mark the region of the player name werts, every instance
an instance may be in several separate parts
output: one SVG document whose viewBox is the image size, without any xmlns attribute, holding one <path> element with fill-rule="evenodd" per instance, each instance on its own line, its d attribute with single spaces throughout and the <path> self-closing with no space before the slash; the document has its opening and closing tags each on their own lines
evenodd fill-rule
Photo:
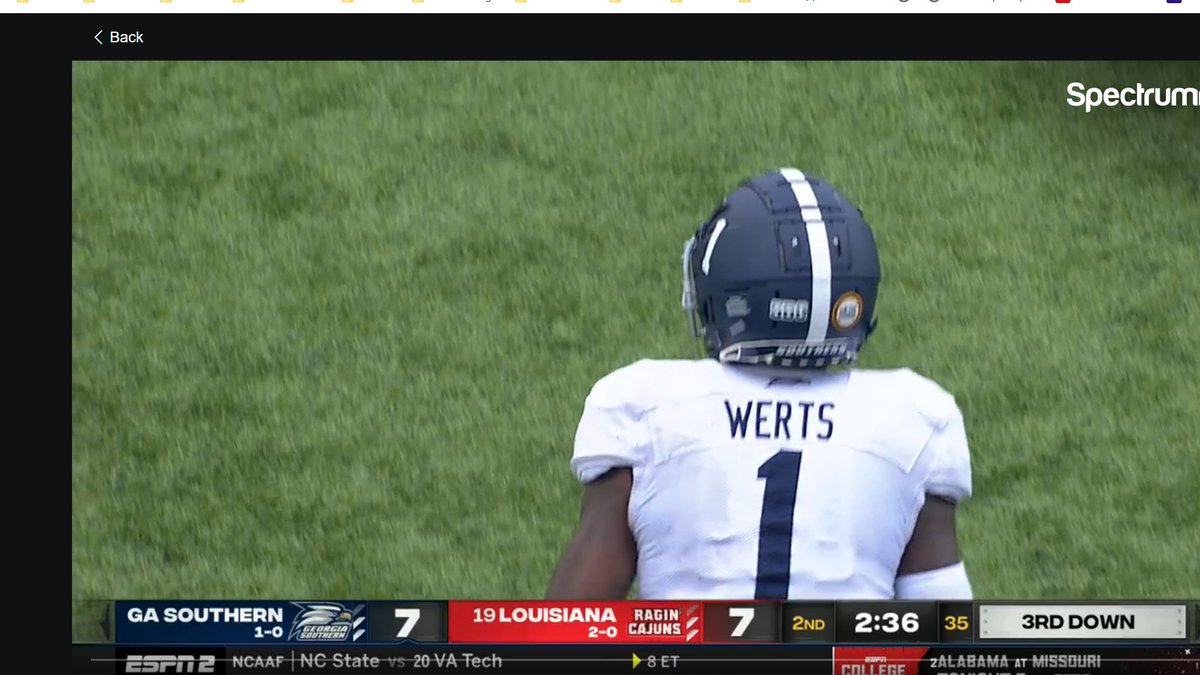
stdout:
<svg viewBox="0 0 1200 675">
<path fill-rule="evenodd" d="M 169 607 L 162 609 L 161 613 L 155 608 L 146 608 L 130 607 L 126 614 L 128 621 L 135 623 L 152 623 L 157 622 L 172 623 L 283 623 L 283 609 L 275 607 Z"/>
</svg>

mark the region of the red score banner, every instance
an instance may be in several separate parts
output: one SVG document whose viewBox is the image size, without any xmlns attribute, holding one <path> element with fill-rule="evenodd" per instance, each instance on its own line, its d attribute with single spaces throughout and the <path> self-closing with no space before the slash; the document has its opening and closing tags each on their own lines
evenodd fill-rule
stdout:
<svg viewBox="0 0 1200 675">
<path fill-rule="evenodd" d="M 645 601 L 601 602 L 581 601 L 449 601 L 448 632 L 449 641 L 456 643 L 697 643 L 703 640 L 703 610 L 700 602 Z"/>
</svg>

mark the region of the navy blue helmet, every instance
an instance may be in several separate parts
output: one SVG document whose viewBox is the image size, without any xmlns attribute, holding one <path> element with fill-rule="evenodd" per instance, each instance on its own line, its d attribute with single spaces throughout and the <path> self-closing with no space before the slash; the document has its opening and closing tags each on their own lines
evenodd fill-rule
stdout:
<svg viewBox="0 0 1200 675">
<path fill-rule="evenodd" d="M 685 245 L 683 255 L 683 305 L 690 315 L 694 335 L 703 339 L 708 354 L 722 362 L 801 368 L 817 368 L 852 363 L 875 326 L 874 312 L 881 271 L 874 236 L 860 209 L 826 181 L 786 168 L 747 181 L 734 191 Z"/>
</svg>

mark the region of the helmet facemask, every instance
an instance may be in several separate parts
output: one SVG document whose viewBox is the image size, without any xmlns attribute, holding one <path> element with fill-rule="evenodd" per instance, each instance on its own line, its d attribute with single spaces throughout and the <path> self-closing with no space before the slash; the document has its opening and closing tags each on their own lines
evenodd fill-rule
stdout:
<svg viewBox="0 0 1200 675">
<path fill-rule="evenodd" d="M 681 305 L 688 315 L 691 333 L 694 338 L 699 339 L 705 336 L 705 328 L 704 323 L 699 314 L 695 298 L 695 285 L 692 270 L 692 256 L 697 240 L 693 237 L 685 242 L 682 257 L 682 292 Z"/>
</svg>

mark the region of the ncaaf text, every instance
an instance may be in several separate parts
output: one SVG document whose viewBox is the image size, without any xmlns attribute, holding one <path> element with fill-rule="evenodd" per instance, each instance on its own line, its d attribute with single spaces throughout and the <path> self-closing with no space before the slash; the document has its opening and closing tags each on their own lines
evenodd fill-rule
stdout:
<svg viewBox="0 0 1200 675">
<path fill-rule="evenodd" d="M 1071 603 L 1021 604 L 995 603 L 979 603 L 978 625 L 979 640 L 988 640 L 1173 641 L 1187 641 L 1189 634 L 1187 603 L 1133 603 L 1127 604 Z"/>
</svg>

